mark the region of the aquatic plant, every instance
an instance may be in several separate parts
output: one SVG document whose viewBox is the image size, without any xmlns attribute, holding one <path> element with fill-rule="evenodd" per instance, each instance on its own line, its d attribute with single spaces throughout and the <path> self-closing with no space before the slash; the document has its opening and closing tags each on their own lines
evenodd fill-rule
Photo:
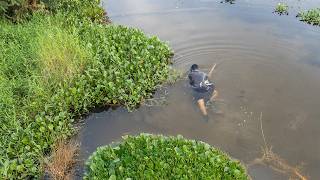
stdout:
<svg viewBox="0 0 320 180">
<path fill-rule="evenodd" d="M 307 11 L 301 12 L 296 16 L 301 20 L 299 21 L 303 21 L 309 24 L 314 25 L 320 26 L 320 8 L 314 8 L 316 9 L 311 9 Z"/>
<path fill-rule="evenodd" d="M 220 2 L 220 3 L 224 3 L 235 4 L 235 1 L 237 0 L 223 0 L 221 1 Z"/>
<path fill-rule="evenodd" d="M 65 14 L 58 13 L 51 16 L 35 13 L 29 21 L 21 24 L 14 24 L 8 21 L 0 20 L 0 118 L 2 125 L 0 129 L 0 179 L 21 179 L 40 178 L 42 173 L 41 160 L 44 155 L 49 154 L 57 138 L 66 138 L 74 133 L 73 122 L 82 115 L 88 113 L 90 109 L 100 106 L 117 105 L 125 105 L 129 110 L 139 104 L 141 100 L 150 96 L 157 85 L 165 82 L 169 72 L 169 64 L 172 53 L 168 45 L 162 42 L 156 37 L 148 37 L 140 30 L 121 26 L 102 24 L 90 21 L 82 21 L 81 26 L 77 23 L 65 25 Z"/>
<path fill-rule="evenodd" d="M 276 7 L 275 8 L 274 12 L 280 15 L 285 15 L 283 14 L 288 15 L 288 10 L 289 8 L 287 4 L 283 3 L 278 3 Z"/>
<path fill-rule="evenodd" d="M 174 137 L 168 137 L 160 135 L 142 134 L 136 136 L 125 136 L 119 144 L 100 147 L 92 154 L 87 162 L 87 172 L 84 179 L 220 179 L 228 180 L 242 179 L 240 180 L 248 179 L 245 169 L 238 161 L 231 159 L 228 155 L 205 143 L 198 141 L 184 139 L 182 136 Z"/>
<path fill-rule="evenodd" d="M 224 0 L 220 1 L 220 3 L 224 3 L 235 4 L 236 0 Z"/>
</svg>

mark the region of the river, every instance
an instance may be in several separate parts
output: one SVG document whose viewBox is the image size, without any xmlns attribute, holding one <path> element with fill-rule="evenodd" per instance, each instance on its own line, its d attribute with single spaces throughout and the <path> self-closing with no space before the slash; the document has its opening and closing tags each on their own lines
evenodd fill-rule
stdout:
<svg viewBox="0 0 320 180">
<path fill-rule="evenodd" d="M 302 165 L 302 173 L 310 179 L 320 179 L 320 48 L 320 27 L 311 26 L 299 21 L 295 16 L 300 9 L 306 9 L 312 7 L 320 7 L 320 2 L 316 0 L 290 0 L 286 1 L 290 7 L 288 16 L 280 16 L 273 13 L 274 7 L 279 1 L 248 0 L 240 1 L 222 2 L 215 0 L 107 0 L 102 3 L 113 23 L 139 28 L 148 34 L 157 36 L 161 39 L 168 42 L 175 52 L 173 67 L 185 73 L 193 63 L 199 64 L 200 68 L 207 70 L 214 64 L 218 63 L 213 78 L 224 102 L 220 102 L 218 106 L 225 114 L 220 115 L 209 112 L 210 119 L 208 123 L 204 122 L 199 111 L 194 103 L 186 80 L 182 80 L 171 86 L 167 87 L 167 100 L 165 105 L 152 107 L 143 106 L 130 113 L 123 108 L 92 113 L 86 118 L 84 126 L 78 135 L 81 146 L 80 158 L 84 160 L 100 146 L 120 140 L 123 135 L 143 132 L 176 135 L 180 134 L 187 138 L 204 141 L 224 151 L 247 165 L 262 155 L 261 148 L 265 144 L 261 134 L 263 129 L 267 146 L 273 146 L 272 151 L 293 167 Z M 253 179 L 265 180 L 274 179 L 288 179 L 290 175 L 276 171 L 271 166 L 254 164 L 247 167 L 250 175 Z M 263 128 L 261 129 L 260 115 L 262 115 Z"/>
</svg>

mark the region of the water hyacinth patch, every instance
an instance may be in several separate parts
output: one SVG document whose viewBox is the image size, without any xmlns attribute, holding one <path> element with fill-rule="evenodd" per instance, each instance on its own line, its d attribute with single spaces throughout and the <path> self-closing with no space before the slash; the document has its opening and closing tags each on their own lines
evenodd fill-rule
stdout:
<svg viewBox="0 0 320 180">
<path fill-rule="evenodd" d="M 248 179 L 245 169 L 239 162 L 230 158 L 229 156 L 205 143 L 197 141 L 184 139 L 182 136 L 174 137 L 168 137 L 160 135 L 141 134 L 137 136 L 126 136 L 118 145 L 110 145 L 98 148 L 90 157 L 87 163 L 87 172 L 84 179 L 217 179 L 230 180 L 239 179 L 243 180 Z"/>
<path fill-rule="evenodd" d="M 287 4 L 283 3 L 278 3 L 276 7 L 275 8 L 274 12 L 280 15 L 288 15 L 289 14 L 288 11 L 289 8 Z"/>
<path fill-rule="evenodd" d="M 93 95 L 98 99 L 107 99 L 104 103 L 111 104 L 119 104 L 127 106 L 129 109 L 133 108 L 145 98 L 150 96 L 156 85 L 163 83 L 168 78 L 169 72 L 170 57 L 172 56 L 172 52 L 167 44 L 163 43 L 156 37 L 148 37 L 141 31 L 137 29 L 129 28 L 123 26 L 107 25 L 101 26 L 90 26 L 84 27 L 79 33 L 82 40 L 87 42 L 87 46 L 95 53 L 95 58 L 99 60 L 93 62 L 86 72 L 87 77 L 89 77 L 88 81 L 94 80 L 96 84 L 101 85 L 95 91 Z"/>
<path fill-rule="evenodd" d="M 304 12 L 300 12 L 297 16 L 300 20 L 301 21 L 303 21 L 309 24 L 314 25 L 320 26 L 320 8 L 314 8 L 316 9 L 312 9 Z"/>
</svg>

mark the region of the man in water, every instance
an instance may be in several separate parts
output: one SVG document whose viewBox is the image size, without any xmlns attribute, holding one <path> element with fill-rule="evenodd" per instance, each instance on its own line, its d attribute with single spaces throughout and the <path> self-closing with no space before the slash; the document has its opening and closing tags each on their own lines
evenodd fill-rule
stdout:
<svg viewBox="0 0 320 180">
<path fill-rule="evenodd" d="M 210 77 L 216 65 L 214 65 L 208 74 L 205 73 L 199 70 L 199 68 L 197 64 L 193 64 L 190 69 L 190 71 L 188 75 L 190 81 L 189 82 L 193 90 L 193 94 L 194 98 L 198 105 L 205 119 L 208 120 L 208 116 L 206 106 L 206 102 L 210 100 L 211 101 L 215 101 L 218 95 L 218 91 L 216 90 L 215 89 L 215 85 L 208 80 L 208 77 Z"/>
</svg>

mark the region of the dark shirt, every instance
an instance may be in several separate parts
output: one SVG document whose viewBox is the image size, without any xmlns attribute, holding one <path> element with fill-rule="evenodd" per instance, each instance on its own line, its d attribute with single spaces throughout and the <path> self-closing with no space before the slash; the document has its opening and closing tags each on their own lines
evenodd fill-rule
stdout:
<svg viewBox="0 0 320 180">
<path fill-rule="evenodd" d="M 213 84 L 208 81 L 208 77 L 207 74 L 201 71 L 197 70 L 194 70 L 189 72 L 188 77 L 190 81 L 189 82 L 191 86 L 195 91 L 200 92 L 208 92 L 213 85 Z"/>
</svg>

